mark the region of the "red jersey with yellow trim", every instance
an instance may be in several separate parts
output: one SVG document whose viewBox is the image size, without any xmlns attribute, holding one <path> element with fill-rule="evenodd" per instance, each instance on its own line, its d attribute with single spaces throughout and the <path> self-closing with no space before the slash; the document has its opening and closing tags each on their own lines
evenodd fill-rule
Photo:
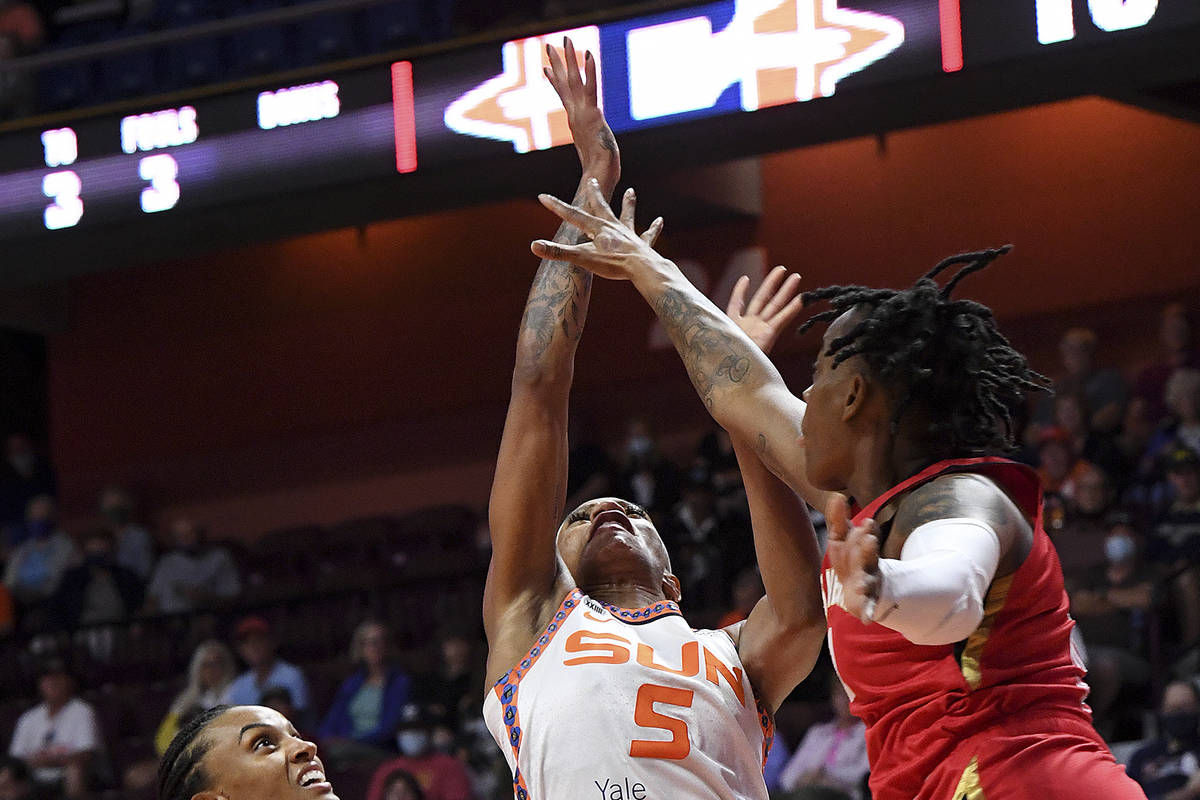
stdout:
<svg viewBox="0 0 1200 800">
<path fill-rule="evenodd" d="M 1088 691 L 1080 658 L 1070 643 L 1073 626 L 1058 558 L 1041 522 L 1041 486 L 1030 468 L 999 457 L 940 461 L 888 491 L 854 516 L 859 524 L 900 494 L 947 472 L 969 472 L 987 476 L 1003 489 L 1033 524 L 1033 545 L 1027 557 L 1013 574 L 994 580 L 986 596 L 984 619 L 964 642 L 934 646 L 917 645 L 881 624 L 864 624 L 840 607 L 842 588 L 826 555 L 822 572 L 822 589 L 829 627 L 829 642 L 835 665 L 851 699 L 851 711 L 865 721 L 874 800 L 940 800 L 1026 798 L 1048 787 L 1038 783 L 1041 764 L 1073 788 L 1052 792 L 1053 797 L 1142 797 L 1094 730 L 1084 699 Z M 1089 777 L 1074 781 L 1072 773 Z"/>
<path fill-rule="evenodd" d="M 757 702 L 732 640 L 724 631 L 690 629 L 675 603 L 665 601 L 640 609 L 624 609 L 602 603 L 575 589 L 568 594 L 525 658 L 501 679 L 485 697 L 484 716 L 490 732 L 504 751 L 513 775 L 516 800 L 713 800 L 768 800 L 762 770 L 774 727 L 771 718 Z"/>
</svg>

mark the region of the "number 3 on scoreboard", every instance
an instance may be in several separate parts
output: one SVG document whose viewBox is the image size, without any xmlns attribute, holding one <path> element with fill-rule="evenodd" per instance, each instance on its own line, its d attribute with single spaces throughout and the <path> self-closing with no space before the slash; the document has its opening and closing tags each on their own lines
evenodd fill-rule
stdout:
<svg viewBox="0 0 1200 800">
<path fill-rule="evenodd" d="M 43 179 L 43 194 L 55 201 L 44 209 L 44 226 L 50 231 L 74 226 L 78 223 L 84 213 L 84 206 L 80 195 L 82 187 L 79 176 L 73 171 L 68 170 L 46 174 Z"/>
<path fill-rule="evenodd" d="M 144 212 L 149 213 L 167 210 L 175 206 L 180 196 L 180 187 L 176 180 L 178 173 L 177 161 L 170 154 L 156 154 L 142 159 L 139 163 L 139 174 L 142 179 L 151 182 L 149 187 L 141 191 L 141 207 Z"/>
<path fill-rule="evenodd" d="M 683 720 L 657 712 L 653 707 L 655 703 L 690 708 L 694 698 L 694 691 L 652 684 L 644 684 L 639 688 L 636 701 L 634 720 L 641 727 L 665 730 L 673 735 L 669 741 L 635 739 L 631 741 L 630 756 L 644 758 L 685 759 L 691 751 L 687 723 Z"/>
</svg>

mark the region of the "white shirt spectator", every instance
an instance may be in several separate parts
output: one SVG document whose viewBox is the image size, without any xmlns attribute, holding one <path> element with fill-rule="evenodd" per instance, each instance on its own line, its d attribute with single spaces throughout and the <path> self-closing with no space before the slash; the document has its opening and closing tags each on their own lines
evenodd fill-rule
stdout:
<svg viewBox="0 0 1200 800">
<path fill-rule="evenodd" d="M 227 550 L 219 547 L 215 547 L 194 553 L 176 549 L 163 555 L 155 568 L 147 591 L 158 610 L 163 613 L 178 613 L 195 609 L 191 594 L 194 590 L 210 594 L 220 599 L 234 598 L 240 591 L 241 587 L 237 568 Z"/>
<path fill-rule="evenodd" d="M 813 724 L 807 731 L 798 748 L 780 776 L 780 787 L 786 791 L 791 791 L 804 785 L 809 778 L 804 777 L 820 771 L 820 784 L 845 791 L 853 798 L 858 798 L 862 779 L 869 769 L 865 736 L 865 725 L 859 720 L 848 726 L 840 726 L 836 719 L 830 722 Z"/>
<path fill-rule="evenodd" d="M 72 698 L 52 717 L 45 703 L 40 704 L 21 715 L 17 723 L 9 751 L 10 755 L 26 761 L 36 753 L 49 748 L 58 749 L 67 754 L 101 751 L 101 745 L 95 712 L 89 704 L 78 698 Z M 41 767 L 32 770 L 33 777 L 40 783 L 50 783 L 61 779 L 65 771 L 64 767 Z"/>
</svg>

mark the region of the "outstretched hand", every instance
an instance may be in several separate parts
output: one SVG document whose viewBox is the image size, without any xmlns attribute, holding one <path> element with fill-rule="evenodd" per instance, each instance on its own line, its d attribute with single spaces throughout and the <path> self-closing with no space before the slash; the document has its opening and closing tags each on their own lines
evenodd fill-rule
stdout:
<svg viewBox="0 0 1200 800">
<path fill-rule="evenodd" d="M 624 193 L 620 218 L 615 215 L 602 194 L 597 180 L 592 178 L 585 190 L 583 206 L 593 209 L 596 213 L 590 213 L 580 206 L 572 206 L 548 194 L 539 195 L 540 202 L 547 208 L 582 232 L 590 241 L 575 245 L 563 244 L 546 240 L 535 240 L 531 245 L 532 252 L 540 258 L 568 262 L 604 278 L 623 280 L 631 279 L 638 264 L 661 257 L 652 249 L 664 223 L 661 217 L 655 219 L 644 233 L 638 235 L 634 228 L 635 194 L 631 187 Z"/>
<path fill-rule="evenodd" d="M 547 45 L 546 49 L 549 65 L 543 68 L 543 72 L 562 102 L 567 115 L 568 125 L 585 174 L 594 176 L 608 184 L 610 191 L 620 178 L 620 158 L 616 141 L 599 105 L 597 76 L 595 59 L 590 51 L 585 51 L 582 75 L 574 44 L 569 37 L 564 37 L 563 44 L 564 59 L 554 47 Z"/>
<path fill-rule="evenodd" d="M 827 550 L 831 564 L 842 587 L 843 596 L 840 605 L 849 613 L 866 624 L 872 621 L 883 580 L 879 568 L 879 543 L 875 521 L 868 518 L 862 525 L 853 525 L 850 521 L 846 499 L 838 493 L 829 500 L 826 510 L 826 520 L 829 539 Z"/>
<path fill-rule="evenodd" d="M 769 354 L 781 334 L 792 322 L 802 308 L 802 296 L 799 292 L 801 277 L 798 273 L 788 274 L 786 266 L 777 266 L 767 276 L 747 305 L 745 297 L 751 278 L 744 275 L 735 283 L 725 312 L 763 352 Z"/>
</svg>

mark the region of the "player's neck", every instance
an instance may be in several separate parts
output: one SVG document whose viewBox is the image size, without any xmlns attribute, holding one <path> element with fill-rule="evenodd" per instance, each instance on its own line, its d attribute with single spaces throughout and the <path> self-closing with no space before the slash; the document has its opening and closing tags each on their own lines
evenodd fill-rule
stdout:
<svg viewBox="0 0 1200 800">
<path fill-rule="evenodd" d="M 666 599 L 661 587 L 654 590 L 634 582 L 612 581 L 583 586 L 579 588 L 587 595 L 601 602 L 621 608 L 634 609 L 644 607 Z"/>
</svg>

